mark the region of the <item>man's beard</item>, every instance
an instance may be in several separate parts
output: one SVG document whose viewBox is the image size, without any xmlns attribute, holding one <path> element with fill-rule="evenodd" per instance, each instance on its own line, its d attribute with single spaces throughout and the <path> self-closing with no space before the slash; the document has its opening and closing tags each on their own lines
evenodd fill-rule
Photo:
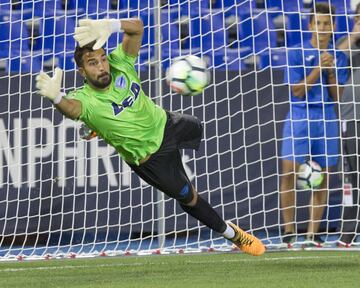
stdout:
<svg viewBox="0 0 360 288">
<path fill-rule="evenodd" d="M 100 89 L 103 89 L 109 86 L 112 80 L 111 74 L 106 72 L 106 73 L 103 74 L 99 76 L 96 80 L 88 79 L 87 79 L 92 85 L 93 86 Z M 103 76 L 108 76 L 106 81 L 101 81 L 101 78 L 105 77 Z"/>
</svg>

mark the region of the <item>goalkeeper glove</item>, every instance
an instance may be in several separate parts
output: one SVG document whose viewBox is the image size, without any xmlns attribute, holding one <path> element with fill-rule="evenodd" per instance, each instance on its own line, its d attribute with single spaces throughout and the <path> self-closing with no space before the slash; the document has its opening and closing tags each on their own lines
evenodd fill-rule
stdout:
<svg viewBox="0 0 360 288">
<path fill-rule="evenodd" d="M 107 19 L 95 20 L 87 19 L 83 19 L 79 21 L 79 27 L 75 27 L 75 32 L 74 39 L 79 42 L 79 46 L 82 47 L 94 41 L 96 41 L 93 47 L 94 50 L 100 49 L 105 43 L 112 33 L 119 32 L 121 31 L 121 24 L 120 20 L 116 19 Z"/>
<path fill-rule="evenodd" d="M 45 72 L 40 72 L 40 73 L 36 78 L 36 88 L 39 89 L 39 94 L 47 98 L 53 102 L 55 104 L 59 104 L 64 93 L 60 92 L 63 73 L 63 71 L 59 68 L 55 68 L 55 72 L 53 73 L 53 77 L 48 76 Z"/>
</svg>

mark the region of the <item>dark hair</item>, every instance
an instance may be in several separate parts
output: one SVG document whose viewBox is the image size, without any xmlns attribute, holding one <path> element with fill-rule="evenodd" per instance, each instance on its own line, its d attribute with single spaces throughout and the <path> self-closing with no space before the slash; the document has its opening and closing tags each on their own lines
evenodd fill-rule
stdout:
<svg viewBox="0 0 360 288">
<path fill-rule="evenodd" d="M 310 23 L 311 23 L 313 19 L 315 14 L 327 14 L 332 15 L 333 21 L 334 24 L 335 22 L 335 7 L 326 3 L 316 3 L 311 10 L 310 19 Z"/>
<path fill-rule="evenodd" d="M 83 67 L 83 56 L 85 53 L 95 51 L 92 47 L 94 46 L 95 42 L 94 40 L 93 42 L 91 42 L 82 47 L 78 46 L 76 48 L 74 54 L 74 59 L 78 67 Z"/>
</svg>

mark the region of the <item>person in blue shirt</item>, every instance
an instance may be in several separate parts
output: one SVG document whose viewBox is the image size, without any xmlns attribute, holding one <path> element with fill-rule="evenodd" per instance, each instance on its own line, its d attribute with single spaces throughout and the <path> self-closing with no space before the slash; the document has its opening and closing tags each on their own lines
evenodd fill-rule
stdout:
<svg viewBox="0 0 360 288">
<path fill-rule="evenodd" d="M 312 191 L 309 208 L 309 220 L 307 228 L 307 240 L 316 245 L 321 245 L 322 240 L 318 233 L 328 195 L 328 177 L 327 173 L 332 166 L 336 165 L 339 153 L 339 127 L 338 120 L 335 110 L 335 104 L 341 96 L 348 77 L 348 60 L 345 54 L 334 49 L 332 42 L 332 34 L 335 29 L 335 19 L 331 16 L 336 14 L 334 7 L 324 3 L 317 3 L 311 11 L 309 29 L 312 33 L 310 40 L 294 47 L 289 48 L 288 55 L 288 66 L 285 76 L 285 81 L 289 86 L 291 92 L 290 101 L 290 110 L 285 121 L 283 132 L 283 142 L 281 152 L 282 175 L 281 175 L 280 196 L 284 226 L 283 242 L 289 245 L 294 242 L 296 233 L 294 219 L 296 202 L 295 201 L 296 172 L 301 164 L 308 160 L 312 160 L 320 164 L 324 173 L 324 179 L 320 187 Z"/>
</svg>

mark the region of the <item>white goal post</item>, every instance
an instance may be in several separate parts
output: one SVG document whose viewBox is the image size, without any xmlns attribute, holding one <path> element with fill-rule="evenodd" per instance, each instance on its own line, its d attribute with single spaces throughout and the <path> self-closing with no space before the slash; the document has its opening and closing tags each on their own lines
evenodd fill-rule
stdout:
<svg viewBox="0 0 360 288">
<path fill-rule="evenodd" d="M 165 109 L 196 115 L 204 124 L 204 134 L 200 151 L 184 150 L 183 157 L 186 171 L 199 192 L 224 219 L 230 220 L 262 239 L 269 249 L 282 248 L 281 239 L 283 228 L 282 208 L 279 195 L 280 191 L 282 131 L 290 101 L 290 88 L 284 81 L 284 73 L 288 68 L 288 53 L 294 45 L 304 43 L 309 36 L 307 25 L 313 1 L 251 0 L 117 0 L 46 0 L 0 1 L 0 168 L 0 260 L 161 253 L 213 250 L 226 251 L 232 250 L 229 242 L 186 214 L 178 204 L 139 179 L 113 149 L 100 139 L 80 140 L 78 133 L 80 123 L 66 119 L 46 100 L 36 94 L 35 76 L 43 69 L 50 73 L 57 65 L 65 70 L 64 89 L 68 92 L 84 85 L 72 58 L 76 43 L 72 37 L 78 20 L 87 17 L 94 19 L 140 17 L 144 23 L 144 38 L 136 65 L 145 93 Z M 339 149 L 339 164 L 330 171 L 329 192 L 320 229 L 322 237 L 331 248 L 335 248 L 342 228 L 344 205 L 359 208 L 347 177 L 350 173 L 343 166 L 343 150 Z M 170 91 L 165 80 L 165 70 L 176 56 L 192 54 L 206 58 L 211 76 L 211 83 L 202 94 L 194 97 L 184 97 Z M 347 0 L 327 0 L 336 5 L 337 29 L 333 36 L 334 41 L 352 31 L 355 4 Z M 302 191 L 296 194 L 297 211 L 294 221 L 300 245 L 304 238 L 308 217 L 310 191 Z M 122 39 L 120 34 L 111 36 L 106 46 L 107 52 L 111 52 Z M 351 87 L 357 86 L 350 80 Z M 356 247 L 356 238 L 352 244 Z"/>
</svg>

